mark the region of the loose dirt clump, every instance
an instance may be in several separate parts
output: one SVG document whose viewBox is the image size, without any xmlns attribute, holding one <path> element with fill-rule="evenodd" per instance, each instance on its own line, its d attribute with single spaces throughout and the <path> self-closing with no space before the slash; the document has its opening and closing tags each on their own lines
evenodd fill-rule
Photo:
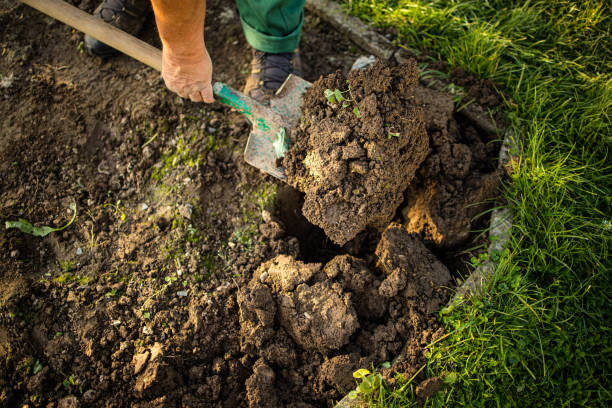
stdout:
<svg viewBox="0 0 612 408">
<path fill-rule="evenodd" d="M 478 217 L 487 207 L 487 200 L 497 196 L 501 177 L 501 173 L 491 166 L 490 154 L 498 150 L 499 145 L 492 140 L 482 139 L 471 125 L 462 130 L 454 117 L 454 103 L 448 94 L 423 87 L 417 87 L 415 94 L 415 103 L 427 113 L 426 125 L 430 143 L 430 152 L 405 193 L 406 201 L 402 212 L 405 224 L 409 231 L 421 234 L 427 242 L 439 247 L 446 248 L 454 247 L 466 241 Z"/>
<path fill-rule="evenodd" d="M 292 390 L 305 397 L 317 394 L 335 398 L 355 387 L 350 374 L 359 367 L 367 367 L 395 359 L 398 363 L 392 368 L 411 377 L 425 361 L 423 346 L 440 337 L 443 332 L 433 313 L 447 300 L 451 278 L 449 271 L 424 247 L 417 235 L 408 233 L 400 224 L 391 224 L 383 234 L 376 252 L 379 268 L 369 268 L 364 260 L 348 255 L 337 256 L 325 265 L 318 263 L 306 264 L 284 254 L 264 263 L 257 269 L 248 285 L 239 291 L 237 298 L 240 315 L 240 350 L 256 360 L 252 375 L 247 383 L 250 406 L 271 406 L 279 401 L 285 402 L 287 397 L 281 390 Z"/>
<path fill-rule="evenodd" d="M 315 282 L 310 285 L 306 283 L 316 274 L 321 272 L 321 264 L 311 264 L 307 265 L 288 256 L 280 255 L 259 267 L 249 286 L 239 294 L 238 301 L 241 306 L 242 336 L 245 346 L 255 339 L 253 334 L 273 325 L 276 313 L 278 313 L 278 322 L 296 343 L 306 350 L 325 352 L 335 350 L 346 344 L 353 333 L 358 327 L 356 315 L 348 297 L 336 286 L 327 281 Z M 277 302 L 272 301 L 274 293 Z"/>
<path fill-rule="evenodd" d="M 378 267 L 387 275 L 379 288 L 380 295 L 386 297 L 393 297 L 400 291 L 404 290 L 404 296 L 411 297 L 427 298 L 433 303 L 427 304 L 426 309 L 431 313 L 439 309 L 440 303 L 438 298 L 431 298 L 436 288 L 447 285 L 452 280 L 449 271 L 424 245 L 416 234 L 409 234 L 405 228 L 398 224 L 392 223 L 385 231 L 376 250 L 376 254 L 378 258 Z"/>
<path fill-rule="evenodd" d="M 368 225 L 382 230 L 390 222 L 403 199 L 403 193 L 428 152 L 428 140 L 424 125 L 423 110 L 414 104 L 414 90 L 418 80 L 416 63 L 412 61 L 396 66 L 379 61 L 364 70 L 354 70 L 346 77 L 340 72 L 318 79 L 304 96 L 303 121 L 291 137 L 295 142 L 283 161 L 289 183 L 306 194 L 302 212 L 309 221 L 321 227 L 330 238 L 339 245 L 344 245 Z M 343 99 L 336 98 L 332 104 L 325 96 L 326 90 L 340 90 Z"/>
</svg>

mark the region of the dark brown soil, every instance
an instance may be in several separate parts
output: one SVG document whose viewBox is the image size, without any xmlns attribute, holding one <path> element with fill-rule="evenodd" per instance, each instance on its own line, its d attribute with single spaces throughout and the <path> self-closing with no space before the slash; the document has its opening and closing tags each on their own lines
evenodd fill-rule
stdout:
<svg viewBox="0 0 612 408">
<path fill-rule="evenodd" d="M 105 61 L 81 52 L 82 35 L 16 2 L 0 0 L 0 221 L 25 218 L 37 225 L 61 226 L 71 218 L 70 204 L 76 203 L 78 217 L 70 227 L 42 238 L 0 227 L 0 407 L 89 407 L 328 406 L 355 385 L 352 371 L 394 359 L 399 363 L 384 373 L 390 378 L 393 369 L 411 376 L 425 361 L 425 345 L 443 334 L 434 312 L 447 298 L 452 279 L 430 251 L 440 254 L 433 239 L 421 243 L 420 236 L 394 224 L 386 233 L 367 230 L 341 248 L 326 241 L 322 232 L 304 220 L 299 210 L 300 195 L 245 164 L 242 155 L 250 124 L 221 105 L 202 105 L 185 102 L 166 91 L 157 73 L 122 55 Z M 207 42 L 215 64 L 215 77 L 240 89 L 245 79 L 250 57 L 232 1 L 208 2 Z M 359 52 L 350 42 L 308 14 L 301 48 L 305 77 L 310 80 L 348 68 Z M 470 147 L 469 174 L 434 171 L 434 164 L 417 169 L 411 189 L 436 180 L 441 184 L 470 180 L 472 171 L 486 177 L 495 166 L 496 145 L 468 124 L 454 119 L 451 106 L 447 140 Z M 441 155 L 445 148 L 435 144 L 435 129 L 425 116 L 431 154 Z M 149 19 L 141 37 L 159 47 L 153 22 Z M 91 13 L 97 1 L 71 1 Z M 420 275 L 431 276 L 432 287 Z M 486 217 L 471 226 L 482 227 Z M 473 245 L 470 235 L 462 245 Z M 466 198 L 473 189 L 463 188 Z"/>
<path fill-rule="evenodd" d="M 447 299 L 451 277 L 449 271 L 426 249 L 417 236 L 409 234 L 400 224 L 391 224 L 383 234 L 376 251 L 379 268 L 370 269 L 364 260 L 348 255 L 337 256 L 325 265 L 318 263 L 306 264 L 286 255 L 280 255 L 261 265 L 255 272 L 249 284 L 238 292 L 238 304 L 240 311 L 241 350 L 257 361 L 247 385 L 247 395 L 252 405 L 270 407 L 288 405 L 298 395 L 308 401 L 323 395 L 330 399 L 337 398 L 355 387 L 350 374 L 360 367 L 366 367 L 395 359 L 394 369 L 410 377 L 425 363 L 424 345 L 438 338 L 444 333 L 434 314 Z"/>
<path fill-rule="evenodd" d="M 414 60 L 395 67 L 379 61 L 366 69 L 352 71 L 347 78 L 340 72 L 318 79 L 305 94 L 302 123 L 292 134 L 294 144 L 283 160 L 289 183 L 306 194 L 302 212 L 310 222 L 322 228 L 330 239 L 342 246 L 368 226 L 384 229 L 391 220 L 403 199 L 403 193 L 428 152 L 428 140 L 424 125 L 423 110 L 414 104 L 414 89 L 419 79 Z M 342 102 L 330 103 L 323 93 L 328 90 L 346 90 L 343 98 L 353 100 L 345 107 Z M 354 111 L 354 107 L 358 108 L 359 115 Z"/>
<path fill-rule="evenodd" d="M 487 207 L 487 201 L 497 196 L 501 175 L 492 165 L 488 157 L 499 149 L 499 145 L 482 139 L 474 128 L 468 127 L 462 132 L 454 118 L 454 105 L 452 99 L 444 93 L 423 87 L 418 87 L 415 96 L 416 103 L 428 113 L 426 125 L 430 141 L 430 153 L 405 193 L 406 203 L 402 210 L 403 219 L 408 231 L 418 233 L 429 243 L 442 248 L 451 248 L 465 242 L 473 228 L 472 224 L 480 221 L 479 216 Z"/>
<path fill-rule="evenodd" d="M 464 242 L 472 229 L 472 220 L 485 209 L 485 201 L 496 196 L 500 177 L 487 158 L 500 147 L 495 142 L 488 145 L 469 128 L 462 134 L 454 117 L 454 103 L 449 95 L 417 85 L 416 62 L 410 62 L 395 66 L 378 61 L 369 68 L 351 72 L 348 79 L 340 72 L 318 79 L 304 96 L 304 119 L 292 135 L 294 142 L 283 161 L 290 184 L 305 193 L 302 211 L 307 220 L 322 228 L 329 238 L 342 246 L 369 226 L 382 230 L 392 220 L 406 193 L 406 205 L 402 211 L 408 231 L 419 233 L 429 242 L 441 247 L 453 247 Z M 362 117 L 338 103 L 331 105 L 324 95 L 326 89 L 340 89 L 348 86 Z"/>
</svg>

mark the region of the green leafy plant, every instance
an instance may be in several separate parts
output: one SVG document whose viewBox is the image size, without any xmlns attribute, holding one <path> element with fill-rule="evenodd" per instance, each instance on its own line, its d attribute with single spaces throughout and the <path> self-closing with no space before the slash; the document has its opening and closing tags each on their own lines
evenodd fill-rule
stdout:
<svg viewBox="0 0 612 408">
<path fill-rule="evenodd" d="M 187 241 L 195 244 L 199 242 L 200 238 L 199 232 L 198 232 L 197 228 L 193 226 L 193 224 L 189 223 L 186 228 L 187 232 Z"/>
<path fill-rule="evenodd" d="M 171 284 L 178 280 L 179 279 L 175 276 L 171 276 L 166 276 L 165 275 L 164 280 L 167 284 Z"/>
<path fill-rule="evenodd" d="M 34 227 L 30 222 L 26 220 L 21 218 L 17 221 L 5 221 L 5 229 L 16 228 L 23 232 L 34 236 L 43 237 L 47 236 L 49 233 L 54 232 L 61 231 L 69 227 L 73 223 L 76 218 L 77 214 L 76 207 L 76 203 L 70 204 L 70 208 L 73 212 L 73 215 L 70 221 L 64 226 L 59 228 L 55 228 L 48 226 Z"/>
<path fill-rule="evenodd" d="M 37 359 L 33 366 L 32 367 L 32 374 L 35 375 L 42 371 L 43 367 L 43 366 L 38 359 Z"/>
<path fill-rule="evenodd" d="M 355 390 L 349 392 L 349 398 L 354 399 L 360 396 L 366 398 L 373 397 L 378 390 L 382 384 L 382 377 L 380 373 L 376 372 L 371 372 L 366 369 L 359 369 L 353 373 L 353 377 L 361 381 Z"/>
<path fill-rule="evenodd" d="M 78 381 L 75 377 L 74 375 L 70 375 L 70 376 L 62 381 L 63 386 L 69 391 L 73 388 L 77 386 L 78 386 Z"/>
<path fill-rule="evenodd" d="M 118 289 L 113 289 L 111 290 L 105 294 L 105 297 L 108 298 L 116 298 L 121 296 L 120 292 L 116 290 Z"/>
<path fill-rule="evenodd" d="M 236 229 L 233 233 L 231 239 L 235 242 L 245 247 L 250 248 L 253 246 L 253 237 L 257 230 L 257 224 L 250 224 Z"/>
<path fill-rule="evenodd" d="M 65 273 L 67 273 L 74 269 L 75 265 L 73 261 L 69 260 L 61 260 L 59 261 L 61 270 Z"/>
<path fill-rule="evenodd" d="M 324 95 L 328 102 L 333 105 L 334 104 L 341 103 L 342 108 L 347 108 L 354 105 L 352 112 L 359 118 L 361 118 L 361 115 L 354 99 L 352 95 L 350 85 L 347 90 L 343 91 L 337 88 L 333 90 L 329 89 L 325 89 Z M 347 98 L 344 94 L 348 93 L 351 98 Z"/>
<path fill-rule="evenodd" d="M 126 219 L 126 215 L 124 211 L 122 209 L 122 204 L 121 200 L 117 200 L 115 204 L 108 203 L 103 206 L 106 207 L 111 207 L 114 209 L 115 215 L 119 216 L 120 224 L 122 224 Z"/>
<path fill-rule="evenodd" d="M 263 186 L 253 191 L 252 195 L 255 203 L 256 203 L 259 210 L 269 210 L 273 208 L 276 199 L 277 193 L 277 186 L 274 184 L 264 184 Z"/>
<path fill-rule="evenodd" d="M 327 89 L 324 91 L 324 95 L 328 101 L 329 103 L 333 104 L 342 102 L 344 98 L 343 99 L 342 91 L 336 88 L 337 89 L 331 90 L 332 89 Z"/>
</svg>

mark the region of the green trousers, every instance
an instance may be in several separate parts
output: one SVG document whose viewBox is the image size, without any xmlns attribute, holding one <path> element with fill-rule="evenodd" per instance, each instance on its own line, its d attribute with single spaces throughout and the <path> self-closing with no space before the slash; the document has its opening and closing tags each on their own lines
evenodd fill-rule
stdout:
<svg viewBox="0 0 612 408">
<path fill-rule="evenodd" d="M 303 11 L 305 0 L 236 0 L 239 11 L 243 29 L 247 42 L 256 50 L 272 53 L 280 53 L 291 52 L 298 47 L 303 21 Z"/>
</svg>

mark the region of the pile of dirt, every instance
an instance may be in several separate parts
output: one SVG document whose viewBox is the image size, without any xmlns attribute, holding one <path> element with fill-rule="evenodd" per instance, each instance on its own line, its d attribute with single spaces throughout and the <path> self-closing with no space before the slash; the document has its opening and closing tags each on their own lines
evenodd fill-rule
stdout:
<svg viewBox="0 0 612 408">
<path fill-rule="evenodd" d="M 302 212 L 309 221 L 321 227 L 334 242 L 342 246 L 369 225 L 383 230 L 391 220 L 403 199 L 403 193 L 428 152 L 428 140 L 424 125 L 423 110 L 414 104 L 414 91 L 419 77 L 414 59 L 395 67 L 379 60 L 365 70 L 354 70 L 346 77 L 340 72 L 318 79 L 305 94 L 302 121 L 291 137 L 294 142 L 283 161 L 289 183 L 306 194 Z M 326 91 L 341 91 L 340 97 L 326 98 Z"/>
<path fill-rule="evenodd" d="M 264 263 L 257 269 L 248 285 L 239 291 L 237 299 L 240 315 L 240 350 L 257 361 L 247 384 L 247 395 L 251 407 L 274 407 L 286 404 L 298 395 L 309 399 L 317 395 L 337 396 L 350 391 L 354 386 L 351 373 L 357 369 L 395 359 L 394 369 L 410 378 L 425 363 L 424 346 L 442 335 L 443 331 L 434 314 L 447 299 L 451 277 L 448 269 L 427 250 L 417 235 L 408 233 L 400 224 L 391 224 L 384 232 L 376 250 L 377 267 L 371 269 L 364 260 L 348 255 L 339 255 L 326 264 L 314 263 L 307 264 L 285 255 L 280 255 Z"/>
<path fill-rule="evenodd" d="M 454 116 L 454 103 L 449 94 L 417 85 L 416 62 L 411 59 L 402 65 L 390 64 L 379 60 L 365 70 L 352 70 L 347 78 L 340 72 L 318 79 L 305 95 L 302 122 L 292 135 L 294 142 L 283 161 L 289 182 L 305 194 L 302 211 L 307 220 L 322 228 L 330 239 L 343 246 L 368 226 L 383 230 L 393 218 L 405 198 L 402 214 L 408 230 L 422 235 L 426 241 L 440 247 L 450 248 L 465 242 L 472 229 L 472 222 L 486 207 L 487 200 L 497 196 L 500 176 L 489 159 L 499 148 L 499 144 L 479 137 L 475 129 L 469 127 L 462 133 Z M 324 91 L 344 88 L 351 90 L 343 94 L 345 100 L 350 97 L 354 102 L 329 102 Z M 351 108 L 353 103 L 358 108 L 359 116 Z"/>
</svg>

